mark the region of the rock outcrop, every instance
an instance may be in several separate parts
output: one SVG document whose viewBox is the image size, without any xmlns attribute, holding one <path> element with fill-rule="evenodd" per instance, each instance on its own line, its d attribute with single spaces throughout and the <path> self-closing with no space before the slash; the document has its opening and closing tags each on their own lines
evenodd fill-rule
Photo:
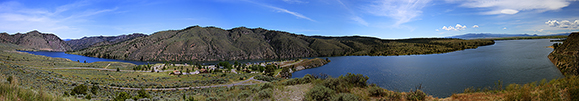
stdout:
<svg viewBox="0 0 579 101">
<path fill-rule="evenodd" d="M 563 44 L 558 45 L 554 45 L 554 49 L 552 53 L 550 53 L 548 57 L 559 69 L 564 75 L 579 75 L 579 70 L 578 72 L 579 66 L 579 32 L 572 32 L 568 37 L 563 43 Z"/>
<path fill-rule="evenodd" d="M 28 48 L 33 50 L 50 51 L 66 51 L 71 50 L 71 47 L 62 40 L 57 36 L 53 34 L 49 34 L 43 33 L 35 30 L 24 34 L 19 33 L 12 35 L 10 35 L 6 33 L 0 33 L 0 42 L 5 43 L 9 43 L 18 45 L 23 47 L 24 48 Z"/>
<path fill-rule="evenodd" d="M 139 33 L 134 33 L 134 34 L 115 36 L 102 36 L 88 37 L 84 37 L 80 39 L 75 39 L 67 41 L 64 41 L 73 48 L 71 49 L 73 50 L 80 50 L 85 48 L 103 45 L 110 45 L 129 40 L 139 37 L 147 36 L 147 35 Z"/>
</svg>

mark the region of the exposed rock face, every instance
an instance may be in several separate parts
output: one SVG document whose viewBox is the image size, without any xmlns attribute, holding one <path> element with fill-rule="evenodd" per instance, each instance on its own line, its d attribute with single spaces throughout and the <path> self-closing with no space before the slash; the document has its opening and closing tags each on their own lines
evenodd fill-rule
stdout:
<svg viewBox="0 0 579 101">
<path fill-rule="evenodd" d="M 10 43 L 15 44 L 21 46 L 25 48 L 28 48 L 36 50 L 49 51 L 66 51 L 71 50 L 71 47 L 62 40 L 57 36 L 53 34 L 51 34 L 41 33 L 35 30 L 36 31 L 32 31 L 25 34 L 18 33 L 14 35 L 10 35 L 6 33 L 1 33 L 0 36 L 0 42 L 6 43 Z"/>
<path fill-rule="evenodd" d="M 204 27 L 195 26 L 180 30 L 170 30 L 157 32 L 149 36 L 141 37 L 111 45 L 105 45 L 92 47 L 69 53 L 95 57 L 130 60 L 145 61 L 209 61 L 232 60 L 257 59 L 268 59 L 291 58 L 306 57 L 329 56 L 356 55 L 387 55 L 422 54 L 442 52 L 446 52 L 477 47 L 483 45 L 494 44 L 493 40 L 486 40 L 482 41 L 478 40 L 444 39 L 431 39 L 385 40 L 367 37 L 324 37 L 318 36 L 314 37 L 294 34 L 286 32 L 270 30 L 259 28 L 251 29 L 243 27 L 235 28 L 229 30 L 213 27 Z"/>
<path fill-rule="evenodd" d="M 80 39 L 75 39 L 67 41 L 66 42 L 67 44 L 71 46 L 73 50 L 79 50 L 93 46 L 108 45 L 110 45 L 125 41 L 133 39 L 139 37 L 146 36 L 148 35 L 138 33 L 134 33 L 134 34 L 127 35 L 113 36 L 102 36 L 88 37 L 84 37 Z"/>
<path fill-rule="evenodd" d="M 322 66 L 330 62 L 331 61 L 327 61 L 323 59 L 317 58 L 313 58 L 315 59 L 310 59 L 304 60 L 300 63 L 293 65 L 294 69 L 297 71 L 299 71 L 305 69 L 313 68 Z"/>
<path fill-rule="evenodd" d="M 553 52 L 549 54 L 549 58 L 560 70 L 564 75 L 579 75 L 579 70 L 578 72 L 579 66 L 579 38 L 579 32 L 572 32 L 568 37 L 561 45 L 555 46 Z"/>
</svg>

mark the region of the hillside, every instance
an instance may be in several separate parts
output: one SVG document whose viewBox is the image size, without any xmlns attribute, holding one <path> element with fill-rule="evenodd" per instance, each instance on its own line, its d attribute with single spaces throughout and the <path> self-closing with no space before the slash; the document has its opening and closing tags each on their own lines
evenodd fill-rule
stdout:
<svg viewBox="0 0 579 101">
<path fill-rule="evenodd" d="M 53 51 L 66 51 L 71 50 L 71 47 L 62 40 L 57 36 L 53 34 L 42 33 L 38 31 L 35 30 L 24 34 L 19 33 L 12 35 L 7 34 L 9 33 L 0 33 L 0 42 L 5 43 L 9 43 L 18 45 L 23 47 L 24 48 L 32 49 L 32 50 Z"/>
<path fill-rule="evenodd" d="M 73 48 L 71 49 L 73 50 L 78 50 L 86 48 L 93 46 L 108 45 L 110 45 L 125 41 L 133 39 L 138 37 L 147 36 L 147 35 L 139 33 L 134 33 L 134 34 L 115 36 L 102 36 L 88 37 L 84 37 L 80 39 L 75 39 L 64 41 Z"/>
<path fill-rule="evenodd" d="M 564 75 L 579 75 L 579 70 L 578 72 L 579 67 L 578 63 L 579 51 L 579 32 L 572 32 L 568 37 L 563 43 L 564 44 L 557 44 L 553 45 L 554 49 L 552 53 L 548 56 L 551 61 L 555 64 Z"/>
<path fill-rule="evenodd" d="M 258 59 L 269 59 L 290 58 L 307 57 L 330 56 L 357 55 L 400 55 L 440 53 L 472 48 L 477 48 L 478 46 L 494 44 L 493 40 L 467 40 L 444 38 L 427 38 L 392 40 L 385 40 L 376 38 L 355 36 L 347 37 L 337 37 L 307 36 L 294 34 L 286 32 L 256 28 L 252 29 L 250 28 L 240 27 L 227 30 L 215 27 L 205 27 L 193 26 L 180 30 L 175 30 L 161 31 L 145 37 L 140 37 L 120 43 L 87 48 L 69 53 L 95 57 L 130 60 L 147 61 L 208 61 L 231 60 Z"/>
</svg>

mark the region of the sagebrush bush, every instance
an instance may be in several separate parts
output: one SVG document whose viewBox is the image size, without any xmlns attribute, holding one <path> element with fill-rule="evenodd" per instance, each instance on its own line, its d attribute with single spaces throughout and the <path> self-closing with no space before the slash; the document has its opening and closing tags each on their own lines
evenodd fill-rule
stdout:
<svg viewBox="0 0 579 101">
<path fill-rule="evenodd" d="M 368 91 L 370 95 L 376 97 L 380 97 L 385 96 L 387 92 L 385 91 L 383 91 L 385 90 L 381 88 L 376 86 L 374 86 L 369 88 L 368 87 Z"/>
<path fill-rule="evenodd" d="M 362 99 L 358 96 L 354 95 L 350 93 L 338 93 L 340 94 L 333 95 L 330 100 L 331 101 L 361 101 Z"/>
<path fill-rule="evenodd" d="M 268 88 L 263 90 L 262 90 L 258 93 L 258 97 L 262 99 L 269 98 L 271 97 L 273 92 L 272 88 Z"/>
<path fill-rule="evenodd" d="M 415 101 L 421 101 L 425 100 L 426 96 L 426 94 L 422 91 L 418 89 L 417 90 L 409 92 L 406 97 L 408 99 L 406 100 Z"/>
<path fill-rule="evenodd" d="M 306 93 L 306 99 L 312 101 L 325 101 L 330 100 L 331 96 L 336 93 L 335 92 L 335 91 L 331 89 L 324 86 L 316 85 L 318 86 L 314 86 L 311 90 Z"/>
</svg>

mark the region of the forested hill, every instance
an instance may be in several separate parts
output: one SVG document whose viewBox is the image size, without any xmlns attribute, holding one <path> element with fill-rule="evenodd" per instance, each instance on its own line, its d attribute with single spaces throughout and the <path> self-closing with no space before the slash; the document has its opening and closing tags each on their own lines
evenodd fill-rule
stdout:
<svg viewBox="0 0 579 101">
<path fill-rule="evenodd" d="M 369 37 L 361 37 L 357 36 L 343 37 L 305 36 L 281 31 L 269 30 L 258 28 L 250 28 L 240 27 L 227 30 L 215 27 L 205 27 L 193 26 L 180 30 L 170 30 L 157 32 L 149 36 L 141 37 L 115 44 L 92 47 L 69 53 L 95 57 L 144 61 L 208 61 L 231 60 L 256 59 L 270 59 L 289 58 L 308 57 L 331 56 L 356 55 L 399 55 L 440 53 L 472 48 L 477 48 L 478 46 L 494 44 L 493 40 L 467 40 L 443 38 L 424 38 L 414 39 L 386 40 Z"/>
<path fill-rule="evenodd" d="M 557 44 L 557 43 L 553 45 L 554 49 L 552 53 L 549 54 L 549 58 L 560 70 L 564 75 L 579 75 L 579 46 L 579 32 L 572 32 L 567 38 L 563 43 L 564 44 Z"/>
</svg>

